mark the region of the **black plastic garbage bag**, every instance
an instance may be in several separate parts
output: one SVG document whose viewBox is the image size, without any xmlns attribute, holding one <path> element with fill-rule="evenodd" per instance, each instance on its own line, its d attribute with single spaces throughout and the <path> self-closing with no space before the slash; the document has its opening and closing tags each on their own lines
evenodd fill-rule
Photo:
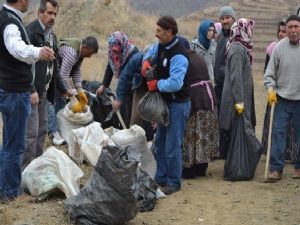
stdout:
<svg viewBox="0 0 300 225">
<path fill-rule="evenodd" d="M 139 101 L 138 106 L 139 116 L 143 119 L 150 122 L 154 123 L 158 123 L 167 126 L 169 123 L 169 110 L 167 105 L 165 101 L 159 92 L 149 92 Z"/>
<path fill-rule="evenodd" d="M 135 217 L 143 204 L 144 198 L 148 194 L 144 194 L 141 190 L 147 179 L 151 179 L 150 177 L 138 168 L 139 161 L 137 161 L 128 154 L 127 149 L 117 147 L 107 146 L 104 147 L 96 165 L 92 176 L 77 196 L 70 197 L 64 201 L 65 208 L 72 222 L 79 225 L 112 225 L 123 224 Z"/>
<path fill-rule="evenodd" d="M 227 157 L 225 162 L 224 169 L 224 180 L 231 181 L 240 181 L 251 180 L 254 176 L 257 165 L 263 152 L 263 148 L 261 144 L 256 137 L 254 128 L 250 124 L 247 120 L 244 115 L 237 115 L 237 113 L 233 122 L 232 130 L 230 139 L 231 139 Z"/>
</svg>

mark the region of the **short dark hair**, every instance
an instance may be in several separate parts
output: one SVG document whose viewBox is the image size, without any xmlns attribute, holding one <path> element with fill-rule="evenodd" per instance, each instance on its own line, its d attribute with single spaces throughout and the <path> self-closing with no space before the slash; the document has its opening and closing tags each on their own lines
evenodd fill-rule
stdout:
<svg viewBox="0 0 300 225">
<path fill-rule="evenodd" d="M 163 16 L 160 18 L 159 19 L 156 24 L 164 29 L 168 30 L 170 29 L 172 30 L 172 34 L 175 35 L 178 33 L 178 29 L 176 20 L 171 16 Z"/>
<path fill-rule="evenodd" d="M 53 7 L 57 7 L 58 9 L 58 2 L 55 0 L 41 0 L 40 3 L 39 7 L 38 12 L 41 13 L 45 12 L 47 9 L 47 3 L 49 2 Z"/>
<path fill-rule="evenodd" d="M 19 1 L 17 0 L 6 0 L 7 3 L 17 3 Z"/>
<path fill-rule="evenodd" d="M 99 48 L 99 46 L 98 42 L 96 38 L 92 36 L 90 36 L 86 37 L 86 38 L 82 40 L 82 45 L 86 46 L 87 47 L 92 48 L 94 51 L 94 53 L 97 53 Z"/>
<path fill-rule="evenodd" d="M 287 18 L 286 23 L 286 24 L 290 21 L 294 20 L 300 22 L 300 17 L 296 15 L 291 15 Z"/>
</svg>

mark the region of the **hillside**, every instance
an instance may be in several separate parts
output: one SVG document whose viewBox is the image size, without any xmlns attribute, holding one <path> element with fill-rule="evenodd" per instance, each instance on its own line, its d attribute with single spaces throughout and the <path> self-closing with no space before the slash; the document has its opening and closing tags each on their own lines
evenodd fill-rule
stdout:
<svg viewBox="0 0 300 225">
<path fill-rule="evenodd" d="M 186 1 L 179 0 L 150 0 L 144 1 L 128 0 L 130 5 L 136 10 L 144 12 L 148 14 L 159 15 L 172 15 L 175 17 L 180 17 L 188 15 L 192 13 L 196 10 L 202 8 L 212 5 L 217 5 L 222 2 L 224 1 L 220 0 L 212 0 L 208 1 L 204 0 L 184 0 Z"/>
</svg>

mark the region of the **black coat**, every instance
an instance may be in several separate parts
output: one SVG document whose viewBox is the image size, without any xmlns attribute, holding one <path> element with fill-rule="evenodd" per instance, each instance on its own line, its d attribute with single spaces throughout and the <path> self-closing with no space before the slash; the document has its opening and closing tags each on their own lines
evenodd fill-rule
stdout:
<svg viewBox="0 0 300 225">
<path fill-rule="evenodd" d="M 44 94 L 46 84 L 45 83 L 46 74 L 47 70 L 48 62 L 40 60 L 35 65 L 35 77 L 34 84 L 31 90 L 31 94 L 36 91 L 41 99 L 43 92 Z M 38 19 L 36 20 L 29 24 L 26 28 L 31 44 L 37 47 L 50 46 L 50 44 L 45 40 L 44 33 Z M 47 99 L 53 103 L 55 98 L 55 92 L 56 88 L 63 94 L 67 90 L 64 85 L 59 74 L 59 65 L 57 60 L 53 60 L 54 68 L 53 74 L 47 93 Z M 56 55 L 58 54 L 57 40 L 55 35 L 53 33 L 53 49 Z"/>
</svg>

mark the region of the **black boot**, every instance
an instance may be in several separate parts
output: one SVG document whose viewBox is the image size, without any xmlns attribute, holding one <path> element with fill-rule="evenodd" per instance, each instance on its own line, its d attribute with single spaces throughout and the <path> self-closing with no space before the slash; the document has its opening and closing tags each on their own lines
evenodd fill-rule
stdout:
<svg viewBox="0 0 300 225">
<path fill-rule="evenodd" d="M 208 167 L 208 163 L 203 163 L 205 164 L 199 164 L 195 165 L 195 172 L 196 176 L 198 176 L 202 177 L 206 176 L 206 172 Z"/>
<path fill-rule="evenodd" d="M 190 167 L 192 168 L 184 168 L 182 172 L 182 178 L 187 179 L 193 179 L 197 176 L 196 175 L 194 167 Z"/>
</svg>

